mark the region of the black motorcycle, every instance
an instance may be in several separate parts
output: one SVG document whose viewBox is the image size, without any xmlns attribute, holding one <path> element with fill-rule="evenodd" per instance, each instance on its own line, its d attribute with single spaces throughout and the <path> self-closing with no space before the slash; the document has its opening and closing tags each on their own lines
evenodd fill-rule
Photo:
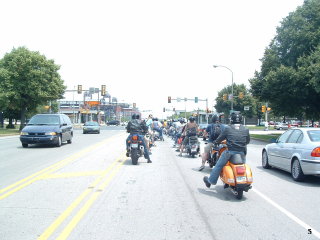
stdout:
<svg viewBox="0 0 320 240">
<path fill-rule="evenodd" d="M 188 145 L 187 143 L 186 150 L 187 152 L 191 157 L 195 157 L 196 154 L 199 154 L 200 150 L 200 142 L 198 140 L 197 136 L 190 136 L 188 140 Z"/>
</svg>

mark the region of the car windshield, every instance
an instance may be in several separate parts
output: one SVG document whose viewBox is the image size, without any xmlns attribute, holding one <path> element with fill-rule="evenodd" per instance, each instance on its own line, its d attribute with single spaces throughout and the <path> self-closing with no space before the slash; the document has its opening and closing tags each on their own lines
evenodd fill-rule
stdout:
<svg viewBox="0 0 320 240">
<path fill-rule="evenodd" d="M 60 120 L 59 116 L 47 115 L 37 115 L 33 117 L 32 117 L 29 122 L 28 125 L 58 125 L 60 124 Z"/>
<path fill-rule="evenodd" d="M 308 131 L 308 133 L 309 137 L 312 142 L 320 142 L 320 130 L 312 130 Z"/>
<path fill-rule="evenodd" d="M 96 122 L 87 122 L 83 125 L 88 126 L 98 126 L 100 125 Z"/>
</svg>

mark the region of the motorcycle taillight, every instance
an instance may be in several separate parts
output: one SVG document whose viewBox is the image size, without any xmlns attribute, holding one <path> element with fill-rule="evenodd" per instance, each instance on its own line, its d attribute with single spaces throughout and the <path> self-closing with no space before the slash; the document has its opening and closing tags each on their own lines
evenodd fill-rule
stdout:
<svg viewBox="0 0 320 240">
<path fill-rule="evenodd" d="M 131 138 L 133 141 L 137 141 L 138 140 L 138 136 L 137 135 L 133 135 L 135 136 L 131 136 L 133 137 Z"/>
<path fill-rule="evenodd" d="M 236 173 L 240 175 L 245 174 L 246 170 L 245 166 L 237 166 L 236 169 Z"/>
</svg>

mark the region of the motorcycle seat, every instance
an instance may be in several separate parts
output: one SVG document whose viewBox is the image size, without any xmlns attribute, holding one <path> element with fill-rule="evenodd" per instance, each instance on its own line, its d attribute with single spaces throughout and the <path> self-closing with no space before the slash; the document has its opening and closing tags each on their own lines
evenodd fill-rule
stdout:
<svg viewBox="0 0 320 240">
<path fill-rule="evenodd" d="M 245 163 L 242 159 L 240 154 L 235 154 L 234 156 L 233 154 L 229 160 L 232 164 L 237 165 L 243 164 Z"/>
</svg>

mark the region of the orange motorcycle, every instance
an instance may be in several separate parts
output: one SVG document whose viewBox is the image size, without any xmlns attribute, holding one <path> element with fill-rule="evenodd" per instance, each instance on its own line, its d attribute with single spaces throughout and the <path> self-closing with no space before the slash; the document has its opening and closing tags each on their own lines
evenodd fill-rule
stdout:
<svg viewBox="0 0 320 240">
<path fill-rule="evenodd" d="M 249 165 L 244 163 L 242 159 L 240 154 L 235 154 L 229 159 L 227 163 L 223 168 L 220 174 L 220 178 L 224 184 L 224 188 L 230 188 L 232 192 L 236 197 L 237 199 L 241 199 L 243 196 L 243 191 L 248 192 L 248 190 L 252 188 L 251 184 L 253 183 L 252 171 Z M 219 145 L 218 152 L 216 155 L 218 160 L 224 150 L 225 151 L 227 148 L 226 141 L 224 141 Z"/>
</svg>

